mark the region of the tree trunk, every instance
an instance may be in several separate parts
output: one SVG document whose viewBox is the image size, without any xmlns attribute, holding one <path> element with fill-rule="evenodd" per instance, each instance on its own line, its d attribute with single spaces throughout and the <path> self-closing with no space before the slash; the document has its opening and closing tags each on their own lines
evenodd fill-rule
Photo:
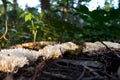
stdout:
<svg viewBox="0 0 120 80">
<path fill-rule="evenodd" d="M 50 7 L 50 0 L 40 0 L 41 6 L 41 11 L 45 13 L 43 14 L 45 14 L 43 18 L 46 20 L 49 20 L 50 18 L 50 13 L 49 15 Z"/>
<path fill-rule="evenodd" d="M 49 11 L 50 9 L 50 0 L 40 0 L 41 2 L 41 10 L 43 11 L 47 11 L 45 10 Z"/>
<path fill-rule="evenodd" d="M 3 6 L 4 6 L 4 10 L 5 18 L 3 19 L 7 20 L 8 19 L 7 10 L 7 1 L 6 0 L 2 0 Z"/>
<path fill-rule="evenodd" d="M 120 0 L 118 2 L 118 8 L 120 11 Z"/>
<path fill-rule="evenodd" d="M 16 10 L 17 6 L 17 0 L 13 0 L 13 15 L 14 13 L 12 23 L 13 27 L 15 27 L 17 15 L 17 8 Z"/>
</svg>

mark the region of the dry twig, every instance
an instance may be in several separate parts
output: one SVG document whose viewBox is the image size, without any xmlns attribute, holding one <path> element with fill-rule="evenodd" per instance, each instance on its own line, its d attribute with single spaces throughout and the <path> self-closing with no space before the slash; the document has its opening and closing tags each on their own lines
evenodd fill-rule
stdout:
<svg viewBox="0 0 120 80">
<path fill-rule="evenodd" d="M 42 71 L 44 74 L 55 77 L 62 79 L 68 80 L 72 80 L 72 78 L 68 76 L 62 75 L 63 74 L 54 73 L 43 71 Z"/>
<path fill-rule="evenodd" d="M 35 73 L 32 80 L 36 80 L 37 74 L 45 65 L 46 63 L 47 62 L 43 61 L 41 62 L 36 66 Z"/>
<path fill-rule="evenodd" d="M 83 77 L 85 73 L 86 69 L 84 68 L 82 72 L 78 78 L 75 80 L 81 80 Z"/>
<path fill-rule="evenodd" d="M 4 33 L 0 38 L 0 39 L 5 38 L 3 39 L 8 40 L 6 37 L 6 36 L 8 29 L 8 20 L 6 20 L 5 23 L 5 27 L 6 29 Z"/>
</svg>

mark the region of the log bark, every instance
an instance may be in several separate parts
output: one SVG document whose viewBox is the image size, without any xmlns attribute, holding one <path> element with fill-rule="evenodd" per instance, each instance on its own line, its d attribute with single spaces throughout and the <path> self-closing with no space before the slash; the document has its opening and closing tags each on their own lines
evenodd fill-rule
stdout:
<svg viewBox="0 0 120 80">
<path fill-rule="evenodd" d="M 0 71 L 6 72 L 10 72 L 14 73 L 17 72 L 18 69 L 22 67 L 26 64 L 30 64 L 28 63 L 32 61 L 33 62 L 38 59 L 38 57 L 42 56 L 45 58 L 43 59 L 48 59 L 52 58 L 54 59 L 58 58 L 64 53 L 67 51 L 71 50 L 75 50 L 79 48 L 79 46 L 71 42 L 67 42 L 65 43 L 53 45 L 49 45 L 43 48 L 44 49 L 39 49 L 39 51 L 31 50 L 23 48 L 7 49 L 2 49 L 0 52 Z"/>
</svg>

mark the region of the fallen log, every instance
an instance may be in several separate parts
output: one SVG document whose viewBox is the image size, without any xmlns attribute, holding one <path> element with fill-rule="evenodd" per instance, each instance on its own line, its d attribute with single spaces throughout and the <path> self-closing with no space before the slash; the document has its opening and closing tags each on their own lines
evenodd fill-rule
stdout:
<svg viewBox="0 0 120 80">
<path fill-rule="evenodd" d="M 120 44 L 118 43 L 116 43 L 108 41 L 104 41 L 102 42 L 99 41 L 95 42 L 85 42 L 83 45 L 83 53 L 88 53 L 86 52 L 93 54 L 99 53 L 100 51 L 100 53 L 109 49 L 110 50 L 116 50 L 120 51 Z"/>
<path fill-rule="evenodd" d="M 17 72 L 18 69 L 22 67 L 26 64 L 29 64 L 32 60 L 33 62 L 38 59 L 39 56 L 43 56 L 44 59 L 48 59 L 52 58 L 54 59 L 58 58 L 67 51 L 76 51 L 76 50 L 81 48 L 77 45 L 71 42 L 68 42 L 60 44 L 41 42 L 40 44 L 43 45 L 48 45 L 43 48 L 41 48 L 37 51 L 28 49 L 26 49 L 23 47 L 19 48 L 21 47 L 18 48 L 14 47 L 14 49 L 2 49 L 0 52 L 0 71 L 7 72 L 13 72 L 13 73 Z M 103 49 L 103 50 L 107 48 L 100 42 L 90 43 L 92 42 L 86 42 L 84 43 L 85 45 L 83 47 L 83 52 L 89 52 L 93 53 L 94 51 L 98 51 L 102 49 Z M 108 42 L 104 42 L 104 44 L 105 44 L 110 48 L 112 49 L 113 48 L 120 50 L 120 44 L 116 43 Z M 33 45 L 32 43 L 29 44 Z M 27 43 L 26 46 L 28 46 Z M 24 45 L 25 47 L 25 44 Z"/>
<path fill-rule="evenodd" d="M 29 64 L 30 61 L 34 61 L 38 59 L 37 58 L 40 56 L 43 56 L 45 60 L 46 59 L 54 58 L 52 59 L 58 58 L 64 53 L 67 51 L 72 50 L 70 51 L 75 50 L 79 48 L 79 46 L 71 42 L 65 42 L 67 43 L 53 45 L 49 45 L 43 48 L 44 49 L 39 49 L 39 51 L 31 50 L 23 48 L 7 49 L 2 49 L 0 52 L 0 71 L 6 72 L 10 72 L 14 73 L 17 72 L 18 69 L 22 67 L 26 64 Z"/>
</svg>

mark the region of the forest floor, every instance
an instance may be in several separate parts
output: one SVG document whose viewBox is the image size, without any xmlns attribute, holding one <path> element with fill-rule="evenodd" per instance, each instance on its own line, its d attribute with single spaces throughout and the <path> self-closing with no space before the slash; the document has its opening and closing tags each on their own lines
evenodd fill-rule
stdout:
<svg viewBox="0 0 120 80">
<path fill-rule="evenodd" d="M 89 55 L 89 53 L 85 53 L 79 52 L 76 54 L 72 54 L 69 52 L 64 53 L 60 58 L 56 59 L 49 59 L 43 60 L 40 56 L 35 62 L 31 62 L 30 65 L 26 65 L 18 70 L 18 72 L 14 74 L 12 74 L 0 72 L 0 80 L 119 80 L 118 74 L 119 76 L 120 72 L 120 70 L 118 73 L 118 69 L 120 65 L 120 56 L 119 56 L 115 54 L 120 54 L 120 51 L 112 50 L 107 50 L 102 52 L 95 55 Z M 8 75 L 10 76 L 5 76 Z"/>
</svg>

